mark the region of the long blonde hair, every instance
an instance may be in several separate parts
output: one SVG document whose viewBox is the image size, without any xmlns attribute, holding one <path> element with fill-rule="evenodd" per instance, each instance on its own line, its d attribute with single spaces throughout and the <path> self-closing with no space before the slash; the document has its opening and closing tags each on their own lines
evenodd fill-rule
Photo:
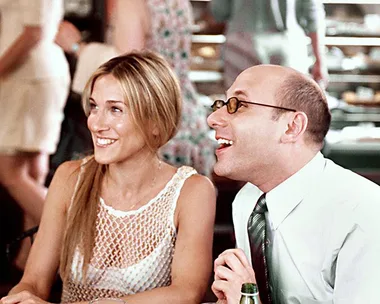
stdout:
<svg viewBox="0 0 380 304">
<path fill-rule="evenodd" d="M 106 75 L 112 75 L 119 83 L 123 92 L 125 102 L 129 109 L 134 124 L 145 140 L 148 147 L 155 152 L 175 135 L 181 116 L 181 96 L 179 84 L 175 75 L 168 63 L 156 53 L 145 51 L 143 52 L 136 52 L 114 58 L 105 63 L 97 69 L 88 81 L 84 91 L 82 100 L 85 113 L 89 115 L 89 99 L 97 79 Z M 67 279 L 71 272 L 71 267 L 76 249 L 80 250 L 83 255 L 82 277 L 85 281 L 88 265 L 91 261 L 96 234 L 96 222 L 101 185 L 106 167 L 97 163 L 91 156 L 88 161 L 82 165 L 81 179 L 75 192 L 67 218 L 66 227 L 61 255 L 60 271 L 63 281 Z M 157 132 L 152 132 L 153 128 Z"/>
</svg>

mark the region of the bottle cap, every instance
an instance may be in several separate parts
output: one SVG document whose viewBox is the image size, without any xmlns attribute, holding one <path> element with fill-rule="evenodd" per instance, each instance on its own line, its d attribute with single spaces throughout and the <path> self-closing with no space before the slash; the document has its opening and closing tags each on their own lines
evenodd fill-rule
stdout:
<svg viewBox="0 0 380 304">
<path fill-rule="evenodd" d="M 254 283 L 243 283 L 241 289 L 241 293 L 248 294 L 256 294 L 258 293 L 258 289 L 256 284 Z"/>
</svg>

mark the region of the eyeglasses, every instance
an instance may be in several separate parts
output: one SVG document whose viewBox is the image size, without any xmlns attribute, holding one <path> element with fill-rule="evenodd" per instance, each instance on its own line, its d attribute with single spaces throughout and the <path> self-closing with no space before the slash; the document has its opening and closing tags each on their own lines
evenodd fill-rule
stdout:
<svg viewBox="0 0 380 304">
<path fill-rule="evenodd" d="M 211 107 L 213 111 L 214 112 L 219 109 L 226 105 L 227 106 L 227 110 L 229 114 L 233 114 L 237 112 L 238 109 L 241 105 L 241 103 L 245 103 L 257 105 L 267 107 L 274 108 L 282 110 L 296 112 L 296 111 L 297 110 L 288 108 L 271 105 L 253 102 L 240 100 L 236 97 L 230 97 L 227 101 L 219 100 L 215 100 L 215 101 Z"/>
</svg>

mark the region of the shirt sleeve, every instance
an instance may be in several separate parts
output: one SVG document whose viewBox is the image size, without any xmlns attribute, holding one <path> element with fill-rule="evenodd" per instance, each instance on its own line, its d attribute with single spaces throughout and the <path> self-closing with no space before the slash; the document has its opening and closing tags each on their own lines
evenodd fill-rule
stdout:
<svg viewBox="0 0 380 304">
<path fill-rule="evenodd" d="M 39 26 L 45 23 L 48 16 L 47 8 L 48 4 L 49 1 L 55 1 L 57 0 L 20 0 L 20 8 L 22 11 L 22 18 L 24 25 L 28 26 Z"/>
<path fill-rule="evenodd" d="M 213 0 L 210 5 L 210 9 L 212 14 L 216 21 L 220 22 L 229 20 L 232 14 L 232 1 L 234 0 Z"/>
<path fill-rule="evenodd" d="M 297 20 L 299 24 L 307 34 L 320 30 L 324 23 L 325 14 L 324 7 L 322 1 L 318 0 L 296 0 L 296 14 Z"/>
</svg>

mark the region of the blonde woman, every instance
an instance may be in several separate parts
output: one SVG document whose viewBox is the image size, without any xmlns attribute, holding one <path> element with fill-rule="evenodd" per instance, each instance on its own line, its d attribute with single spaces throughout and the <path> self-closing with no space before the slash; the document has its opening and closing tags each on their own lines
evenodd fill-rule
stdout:
<svg viewBox="0 0 380 304">
<path fill-rule="evenodd" d="M 197 174 L 195 170 L 189 167 L 176 168 L 161 161 L 157 156 L 157 150 L 175 135 L 181 112 L 181 101 L 179 85 L 170 67 L 163 58 L 150 52 L 143 52 L 117 57 L 105 63 L 92 76 L 84 89 L 83 102 L 94 144 L 94 155 L 83 160 L 64 163 L 56 172 L 49 190 L 41 225 L 30 255 L 24 276 L 5 298 L 1 299 L 2 304 L 25 303 L 45 303 L 58 267 L 63 281 L 62 303 L 87 302 L 98 297 L 115 297 L 124 299 L 129 303 L 200 303 L 207 287 L 212 265 L 212 242 L 215 205 L 215 194 L 213 184 L 205 177 Z"/>
</svg>

